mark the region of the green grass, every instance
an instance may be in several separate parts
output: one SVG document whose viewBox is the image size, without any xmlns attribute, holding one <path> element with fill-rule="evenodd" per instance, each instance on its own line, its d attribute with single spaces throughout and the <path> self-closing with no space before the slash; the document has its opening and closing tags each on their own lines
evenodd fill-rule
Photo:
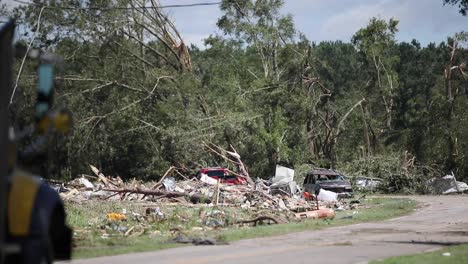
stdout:
<svg viewBox="0 0 468 264">
<path fill-rule="evenodd" d="M 103 256 L 108 256 L 129 253 L 141 252 L 158 250 L 172 248 L 181 246 L 181 244 L 171 243 L 168 242 L 167 238 L 154 238 L 147 236 L 142 236 L 137 238 L 132 238 L 118 239 L 122 241 L 120 242 L 101 243 L 101 245 L 85 246 L 78 247 L 73 250 L 73 258 L 89 258 Z"/>
<path fill-rule="evenodd" d="M 370 264 L 398 264 L 402 263 L 409 264 L 464 264 L 468 263 L 468 243 L 463 245 L 446 247 L 440 250 L 428 253 L 419 254 L 404 256 L 394 257 L 390 258 L 380 261 L 374 261 Z M 442 254 L 446 252 L 450 252 L 450 256 L 443 256 Z"/>
<path fill-rule="evenodd" d="M 366 199 L 364 204 L 369 207 L 346 211 L 338 212 L 334 220 L 306 220 L 277 225 L 268 225 L 253 227 L 237 227 L 216 229 L 204 227 L 200 219 L 201 214 L 208 214 L 217 210 L 224 211 L 223 220 L 230 223 L 236 219 L 251 219 L 258 215 L 263 215 L 269 211 L 257 211 L 253 209 L 242 209 L 238 207 L 229 207 L 219 208 L 171 206 L 159 205 L 161 211 L 165 213 L 165 219 L 161 220 L 143 217 L 146 207 L 154 207 L 159 206 L 154 204 L 144 204 L 132 202 L 105 202 L 91 201 L 80 204 L 72 203 L 67 203 L 68 221 L 74 230 L 74 245 L 73 258 L 85 258 L 109 255 L 157 250 L 180 246 L 170 242 L 177 232 L 190 236 L 214 237 L 219 240 L 229 242 L 241 239 L 270 236 L 309 230 L 317 230 L 330 227 L 388 219 L 410 213 L 417 207 L 417 203 L 407 199 L 379 198 Z M 127 210 L 127 220 L 113 224 L 106 219 L 106 214 L 112 212 L 119 212 L 123 209 Z M 124 237 L 123 232 L 115 231 L 111 226 L 117 226 L 128 229 L 134 227 L 136 232 Z M 134 217 L 132 213 L 141 214 Z"/>
<path fill-rule="evenodd" d="M 372 207 L 368 209 L 361 209 L 337 212 L 335 219 L 331 220 L 306 220 L 296 223 L 292 223 L 276 225 L 260 226 L 253 228 L 221 230 L 217 237 L 226 241 L 233 241 L 243 239 L 279 235 L 293 232 L 297 232 L 309 230 L 318 230 L 330 227 L 348 225 L 373 221 L 379 221 L 407 214 L 411 212 L 417 207 L 417 203 L 415 201 L 407 199 L 397 199 L 376 198 L 372 199 L 367 199 L 366 204 Z M 353 212 L 358 212 L 354 214 Z"/>
</svg>

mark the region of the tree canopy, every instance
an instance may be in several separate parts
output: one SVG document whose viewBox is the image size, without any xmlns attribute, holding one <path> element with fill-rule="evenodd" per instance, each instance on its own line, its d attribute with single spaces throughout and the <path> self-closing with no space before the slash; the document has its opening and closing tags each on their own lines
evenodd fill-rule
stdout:
<svg viewBox="0 0 468 264">
<path fill-rule="evenodd" d="M 230 166 L 216 156 L 211 155 L 208 147 L 212 144 L 224 147 L 235 146 L 254 177 L 268 178 L 273 175 L 276 163 L 296 168 L 309 167 L 334 167 L 353 168 L 353 164 L 359 164 L 359 173 L 371 173 L 373 163 L 387 157 L 397 168 L 418 167 L 417 174 L 432 175 L 452 172 L 468 180 L 468 82 L 465 70 L 468 52 L 465 33 L 450 36 L 443 43 L 432 43 L 424 47 L 416 40 L 409 42 L 397 42 L 398 20 L 373 18 L 347 42 L 336 41 L 312 42 L 295 29 L 292 16 L 283 14 L 281 0 L 223 0 L 220 6 L 222 14 L 217 23 L 221 33 L 207 38 L 204 49 L 194 46 L 188 47 L 177 29 L 155 0 L 82 1 L 64 0 L 36 0 L 30 5 L 22 5 L 8 12 L 22 23 L 18 38 L 34 47 L 55 52 L 64 58 L 65 66 L 57 76 L 56 103 L 72 110 L 76 121 L 73 136 L 52 143 L 53 157 L 49 162 L 52 177 L 72 178 L 88 170 L 88 164 L 94 164 L 106 172 L 126 178 L 157 179 L 171 165 L 188 174 L 200 166 Z M 15 126 L 20 127 L 30 122 L 35 92 L 35 62 L 27 59 L 18 80 L 18 87 L 11 110 L 15 117 Z M 444 1 L 448 4 L 459 4 L 466 13 L 467 1 Z M 14 70 L 20 74 L 20 61 Z M 369 171 L 361 169 L 369 164 Z"/>
</svg>

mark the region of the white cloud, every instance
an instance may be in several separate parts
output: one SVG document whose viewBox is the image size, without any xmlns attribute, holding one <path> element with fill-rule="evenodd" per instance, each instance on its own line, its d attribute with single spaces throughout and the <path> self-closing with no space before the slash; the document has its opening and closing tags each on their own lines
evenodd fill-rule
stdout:
<svg viewBox="0 0 468 264">
<path fill-rule="evenodd" d="M 312 41 L 335 40 L 349 41 L 353 34 L 360 28 L 366 26 L 370 18 L 375 16 L 385 19 L 393 17 L 400 21 L 399 27 L 400 31 L 397 35 L 397 39 L 401 41 L 409 41 L 414 38 L 425 44 L 431 41 L 438 42 L 445 40 L 447 36 L 463 30 L 468 31 L 468 17 L 461 16 L 458 12 L 457 7 L 449 6 L 443 6 L 443 0 L 285 0 L 284 13 L 289 13 L 293 15 L 296 27 Z M 218 5 L 205 6 L 182 8 L 171 8 L 166 10 L 174 20 L 177 27 L 187 43 L 193 43 L 200 46 L 203 39 L 217 31 L 216 23 L 221 14 Z M 162 5 L 179 4 L 189 4 L 201 2 L 216 2 L 220 0 L 160 0 Z M 0 0 L 0 2 L 10 5 L 18 5 L 12 0 Z"/>
<path fill-rule="evenodd" d="M 189 45 L 189 44 L 193 44 L 199 47 L 203 47 L 204 45 L 204 39 L 208 38 L 209 36 L 209 34 L 195 34 L 189 33 L 183 35 L 184 41 L 186 43 Z"/>
<path fill-rule="evenodd" d="M 336 0 L 322 1 L 317 1 L 309 2 L 310 9 L 307 6 L 306 1 L 298 1 L 303 3 L 298 3 L 291 1 L 287 1 L 288 11 L 294 15 L 297 27 L 313 40 L 317 41 L 328 40 L 338 40 L 349 41 L 353 34 L 359 29 L 367 25 L 371 17 L 378 17 L 384 19 L 395 18 L 400 21 L 399 27 L 400 31 L 397 35 L 397 39 L 404 41 L 409 41 L 414 38 L 420 40 L 423 44 L 432 41 L 440 41 L 445 40 L 446 36 L 451 35 L 457 32 L 467 29 L 467 18 L 460 15 L 455 7 L 442 5 L 442 0 L 358 0 L 354 1 L 344 0 L 340 1 Z M 300 7 L 301 11 L 295 8 Z M 306 13 L 301 10 L 308 10 Z"/>
</svg>

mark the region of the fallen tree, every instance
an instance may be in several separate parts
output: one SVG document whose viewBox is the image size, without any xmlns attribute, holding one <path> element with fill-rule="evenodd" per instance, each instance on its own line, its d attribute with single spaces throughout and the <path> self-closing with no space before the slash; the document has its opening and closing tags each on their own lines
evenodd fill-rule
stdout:
<svg viewBox="0 0 468 264">
<path fill-rule="evenodd" d="M 131 193 L 136 194 L 142 194 L 146 196 L 156 196 L 170 198 L 174 198 L 183 197 L 187 198 L 193 203 L 207 203 L 207 204 L 211 203 L 212 199 L 203 195 L 199 194 L 190 194 L 179 192 L 172 191 L 152 190 L 130 189 L 103 189 L 103 191 L 105 191 L 123 194 L 127 194 Z"/>
<path fill-rule="evenodd" d="M 222 148 L 212 143 L 208 144 L 204 142 L 204 146 L 214 153 L 222 158 L 238 167 L 239 173 L 231 172 L 237 176 L 245 179 L 249 185 L 249 186 L 253 187 L 255 184 L 251 178 L 246 167 L 242 161 L 241 157 L 232 145 L 230 145 L 232 151 L 229 151 Z M 231 155 L 232 159 L 227 156 L 227 155 Z M 212 146 L 214 147 L 210 147 L 210 145 Z M 217 150 L 213 149 L 216 148 Z"/>
</svg>

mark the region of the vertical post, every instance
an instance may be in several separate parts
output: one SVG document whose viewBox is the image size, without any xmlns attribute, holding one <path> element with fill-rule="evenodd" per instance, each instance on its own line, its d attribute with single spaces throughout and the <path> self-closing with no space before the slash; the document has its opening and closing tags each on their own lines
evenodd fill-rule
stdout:
<svg viewBox="0 0 468 264">
<path fill-rule="evenodd" d="M 13 36 L 15 25 L 15 21 L 11 20 L 0 29 L 0 110 L 0 264 L 6 263 L 5 262 L 6 228 L 6 217 L 7 195 L 8 158 L 9 152 L 8 134 L 9 126 L 9 118 L 8 109 L 11 90 L 11 73 L 13 60 L 12 43 Z"/>
</svg>

